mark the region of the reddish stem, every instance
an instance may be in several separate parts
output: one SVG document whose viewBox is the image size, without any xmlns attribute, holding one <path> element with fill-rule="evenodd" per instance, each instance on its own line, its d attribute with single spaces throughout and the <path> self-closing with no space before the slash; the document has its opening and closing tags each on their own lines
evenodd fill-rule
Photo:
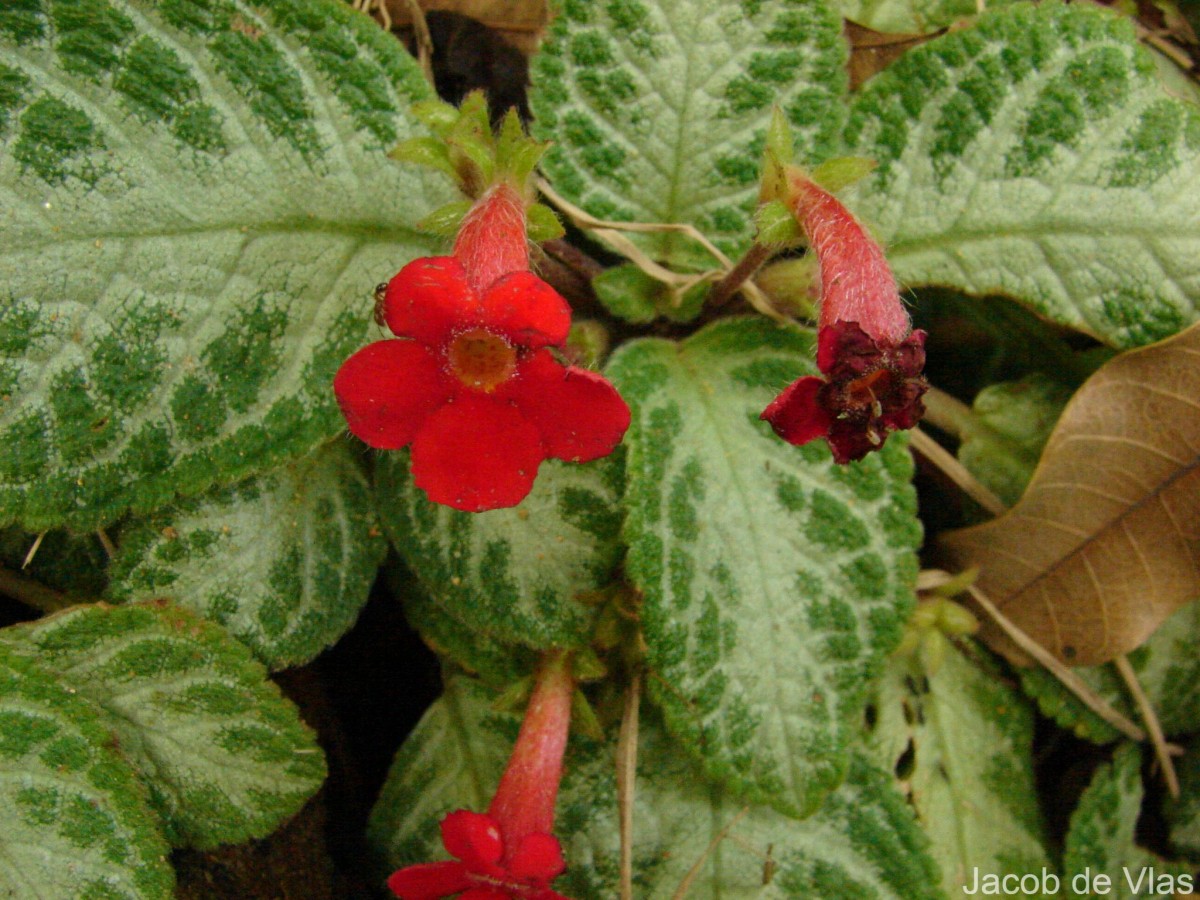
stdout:
<svg viewBox="0 0 1200 900">
<path fill-rule="evenodd" d="M 511 272 L 529 270 L 525 206 L 517 192 L 506 183 L 499 183 L 491 188 L 478 200 L 465 217 L 455 242 L 453 253 L 461 262 L 473 287 L 479 293 L 499 278 Z"/>
<path fill-rule="evenodd" d="M 533 833 L 552 833 L 556 803 L 570 723 L 571 701 L 576 686 L 564 651 L 552 651 L 544 657 L 513 751 L 488 812 L 499 824 L 505 849 L 505 864 L 524 838 Z"/>
</svg>

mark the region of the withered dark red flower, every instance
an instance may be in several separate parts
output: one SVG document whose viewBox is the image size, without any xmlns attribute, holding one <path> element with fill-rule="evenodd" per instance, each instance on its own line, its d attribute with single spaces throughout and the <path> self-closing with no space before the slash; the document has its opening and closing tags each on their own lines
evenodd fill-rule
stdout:
<svg viewBox="0 0 1200 900">
<path fill-rule="evenodd" d="M 482 198 L 465 221 L 452 256 L 421 258 L 409 263 L 389 282 L 383 296 L 382 316 L 397 338 L 371 343 L 347 359 L 334 379 L 335 394 L 352 433 L 377 449 L 398 449 L 411 444 L 413 481 L 435 502 L 472 512 L 516 505 L 529 493 L 542 460 L 549 457 L 582 462 L 605 456 L 619 443 L 630 422 L 630 410 L 610 383 L 597 373 L 558 362 L 550 348 L 564 344 L 570 325 L 570 307 L 556 291 L 528 269 L 523 205 L 511 189 L 501 184 Z"/>
<path fill-rule="evenodd" d="M 913 427 L 925 411 L 921 398 L 929 386 L 923 377 L 925 332 L 914 331 L 881 248 L 838 200 L 797 169 L 788 169 L 788 201 L 819 262 L 821 295 L 818 329 L 817 367 L 825 377 L 804 376 L 789 386 L 761 413 L 781 438 L 797 446 L 824 437 L 838 463 L 852 462 L 881 447 L 889 432 Z"/>
</svg>

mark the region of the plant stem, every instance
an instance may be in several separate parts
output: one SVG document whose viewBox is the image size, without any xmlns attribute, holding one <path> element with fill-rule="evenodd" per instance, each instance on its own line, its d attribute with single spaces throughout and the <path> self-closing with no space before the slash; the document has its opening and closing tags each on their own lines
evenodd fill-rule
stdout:
<svg viewBox="0 0 1200 900">
<path fill-rule="evenodd" d="M 775 252 L 775 247 L 755 242 L 737 263 L 710 291 L 707 301 L 708 306 L 714 309 L 722 307 L 754 274 Z"/>
<path fill-rule="evenodd" d="M 0 592 L 26 605 L 48 614 L 63 610 L 75 604 L 66 594 L 47 587 L 28 577 L 4 568 L 0 567 Z"/>
<path fill-rule="evenodd" d="M 946 392 L 931 386 L 922 398 L 925 406 L 924 421 L 944 432 L 961 441 L 969 428 L 976 424 L 975 414 L 969 406 Z"/>
</svg>

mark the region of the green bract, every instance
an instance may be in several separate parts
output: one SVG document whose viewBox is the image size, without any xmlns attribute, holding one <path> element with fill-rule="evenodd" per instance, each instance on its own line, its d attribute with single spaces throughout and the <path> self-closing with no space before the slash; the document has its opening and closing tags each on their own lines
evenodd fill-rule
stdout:
<svg viewBox="0 0 1200 900">
<path fill-rule="evenodd" d="M 31 530 L 63 524 L 84 530 L 113 520 L 130 508 L 141 512 L 296 458 L 343 427 L 329 386 L 337 365 L 367 339 L 372 287 L 429 246 L 413 226 L 446 192 L 414 169 L 387 162 L 384 151 L 416 128 L 404 110 L 428 92 L 413 61 L 370 21 L 329 0 L 212 1 L 79 0 L 69 4 L 30 0 L 0 12 L 0 194 L 4 235 L 0 255 L 0 521 L 18 520 Z"/>
<path fill-rule="evenodd" d="M 812 371 L 810 334 L 757 319 L 725 319 L 680 343 L 652 339 L 629 343 L 615 354 L 607 371 L 633 409 L 634 420 L 627 438 L 627 575 L 645 596 L 642 613 L 652 694 L 663 709 L 668 727 L 688 750 L 702 758 L 709 773 L 752 801 L 769 803 L 792 815 L 808 815 L 845 776 L 849 743 L 869 679 L 878 672 L 883 655 L 894 646 L 911 605 L 920 530 L 910 485 L 911 461 L 902 440 L 891 439 L 885 450 L 854 466 L 835 467 L 825 444 L 796 448 L 779 441 L 758 416 L 777 391 L 795 377 Z"/>
</svg>

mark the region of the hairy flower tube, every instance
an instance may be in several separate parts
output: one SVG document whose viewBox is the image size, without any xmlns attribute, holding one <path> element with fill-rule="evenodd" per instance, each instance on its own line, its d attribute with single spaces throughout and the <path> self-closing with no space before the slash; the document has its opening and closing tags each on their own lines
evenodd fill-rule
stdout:
<svg viewBox="0 0 1200 900">
<path fill-rule="evenodd" d="M 548 655 L 541 666 L 514 749 L 487 814 L 458 809 L 441 820 L 442 843 L 455 860 L 408 866 L 392 874 L 387 885 L 402 900 L 433 900 L 460 895 L 460 900 L 568 900 L 550 888 L 551 882 L 566 869 L 558 840 L 552 834 L 556 801 L 569 729 L 571 700 L 575 685 L 564 654 L 558 650 Z"/>
<path fill-rule="evenodd" d="M 352 433 L 376 449 L 398 449 L 411 444 L 413 479 L 434 502 L 474 512 L 516 505 L 529 493 L 542 460 L 550 457 L 583 463 L 606 455 L 620 442 L 630 422 L 630 410 L 611 384 L 598 373 L 560 363 L 550 348 L 564 344 L 570 325 L 570 309 L 560 294 L 529 270 L 525 208 L 516 191 L 503 182 L 485 192 L 465 218 L 451 256 L 419 258 L 408 264 L 388 283 L 383 297 L 382 318 L 397 338 L 375 342 L 359 350 L 344 363 L 334 379 L 334 392 Z"/>
<path fill-rule="evenodd" d="M 843 205 L 795 167 L 787 167 L 787 202 L 818 260 L 820 273 L 820 304 L 817 364 L 824 377 L 804 376 L 790 385 L 761 413 L 781 438 L 797 446 L 824 437 L 838 463 L 852 462 L 881 447 L 889 432 L 913 427 L 925 411 L 921 398 L 929 386 L 923 377 L 925 332 L 914 331 L 882 251 Z"/>
</svg>

